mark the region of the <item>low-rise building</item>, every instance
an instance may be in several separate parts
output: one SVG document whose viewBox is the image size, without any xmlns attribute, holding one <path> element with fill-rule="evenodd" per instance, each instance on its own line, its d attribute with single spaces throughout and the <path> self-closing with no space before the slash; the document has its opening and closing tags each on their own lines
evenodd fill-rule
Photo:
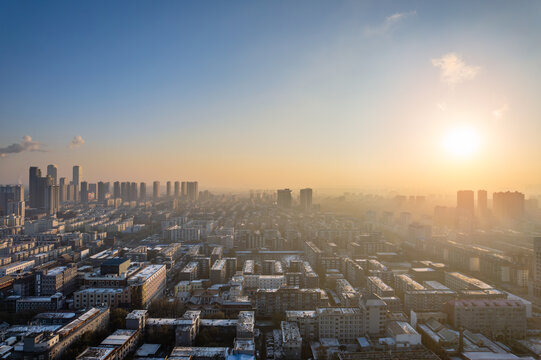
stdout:
<svg viewBox="0 0 541 360">
<path fill-rule="evenodd" d="M 301 358 L 302 342 L 302 337 L 301 337 L 298 325 L 294 322 L 282 321 L 281 323 L 282 343 L 282 352 L 285 359 L 297 359 Z"/>
</svg>

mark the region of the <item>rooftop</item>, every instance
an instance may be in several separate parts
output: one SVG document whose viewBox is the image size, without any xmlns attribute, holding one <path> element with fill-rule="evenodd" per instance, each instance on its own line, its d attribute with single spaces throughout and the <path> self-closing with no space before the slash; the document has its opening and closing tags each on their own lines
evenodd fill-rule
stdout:
<svg viewBox="0 0 541 360">
<path fill-rule="evenodd" d="M 135 354 L 135 356 L 147 357 L 151 355 L 153 355 L 157 353 L 161 345 L 159 344 L 144 343 L 144 344 L 139 347 Z"/>
<path fill-rule="evenodd" d="M 226 263 L 226 260 L 224 259 L 219 259 L 215 261 L 211 268 L 211 270 L 221 270 L 225 267 Z"/>
<path fill-rule="evenodd" d="M 394 336 L 403 334 L 412 335 L 418 335 L 417 331 L 408 323 L 403 321 L 391 321 L 387 327 L 387 328 Z"/>
<path fill-rule="evenodd" d="M 219 357 L 221 356 L 226 357 L 229 352 L 229 348 L 225 347 L 174 347 L 169 357 L 183 357 L 188 356 L 211 357 Z"/>
<path fill-rule="evenodd" d="M 117 257 L 116 257 L 105 260 L 102 264 L 102 265 L 111 266 L 117 266 L 130 261 L 129 259 Z"/>
<path fill-rule="evenodd" d="M 68 268 L 65 266 L 61 266 L 50 269 L 46 273 L 46 275 L 52 276 L 56 276 L 56 275 L 60 274 L 66 270 Z"/>
<path fill-rule="evenodd" d="M 317 311 L 316 309 L 318 315 L 324 314 L 329 315 L 347 315 L 360 314 L 360 310 L 358 307 L 354 307 L 350 308 L 342 307 L 334 308 L 328 307 L 326 308 L 317 308 Z"/>
<path fill-rule="evenodd" d="M 286 321 L 282 321 L 281 323 L 282 337 L 282 342 L 285 343 L 293 341 L 300 341 L 302 340 L 299 329 L 297 323 L 293 322 Z"/>
<path fill-rule="evenodd" d="M 497 299 L 460 299 L 458 300 L 452 300 L 450 303 L 457 307 L 522 307 L 526 306 L 519 300 Z"/>
<path fill-rule="evenodd" d="M 145 267 L 142 270 L 132 277 L 131 276 L 130 281 L 135 282 L 143 282 L 145 281 L 160 270 L 161 268 L 165 268 L 165 265 L 149 265 Z"/>
<path fill-rule="evenodd" d="M 470 284 L 471 285 L 476 287 L 480 289 L 492 289 L 493 287 L 480 280 L 473 277 L 468 276 L 458 272 L 450 272 L 446 273 L 446 276 L 449 276 L 457 278 L 461 280 Z"/>
<path fill-rule="evenodd" d="M 117 329 L 114 333 L 110 335 L 101 342 L 101 346 L 102 345 L 121 346 L 122 345 L 128 341 L 136 332 L 136 330 L 121 329 Z"/>
<path fill-rule="evenodd" d="M 88 348 L 76 358 L 79 360 L 98 360 L 105 359 L 116 349 L 109 347 L 88 347 Z"/>
</svg>

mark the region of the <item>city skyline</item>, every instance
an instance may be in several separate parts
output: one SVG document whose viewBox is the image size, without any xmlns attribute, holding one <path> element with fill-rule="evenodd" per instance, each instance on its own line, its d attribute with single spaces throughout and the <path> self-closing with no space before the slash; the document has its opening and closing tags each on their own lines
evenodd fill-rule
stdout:
<svg viewBox="0 0 541 360">
<path fill-rule="evenodd" d="M 297 192 L 304 190 L 315 190 L 319 192 L 323 195 L 334 195 L 343 193 L 368 191 L 380 195 L 416 195 L 445 196 L 448 200 L 452 200 L 456 193 L 467 191 L 482 192 L 489 194 L 521 190 L 519 191 L 524 191 L 521 187 L 499 188 L 492 189 L 484 187 L 477 188 L 471 187 L 460 189 L 449 189 L 448 191 L 434 192 L 430 188 L 423 190 L 412 188 L 355 188 L 319 188 L 303 185 L 301 186 L 285 186 Z M 198 180 L 186 177 L 167 179 L 154 179 L 138 181 L 131 179 L 124 179 L 112 178 L 107 175 L 102 175 L 94 176 L 90 179 L 81 176 L 82 180 L 88 184 L 109 183 L 107 184 L 131 182 L 135 181 L 136 185 L 145 184 L 151 186 L 157 182 L 162 195 L 166 194 L 170 185 L 171 194 L 178 192 L 177 189 L 173 189 L 173 185 L 178 188 L 179 194 L 181 182 L 183 186 L 192 182 L 199 183 Z M 73 184 L 73 176 L 76 168 L 83 172 L 84 166 L 78 165 L 73 165 L 70 170 L 60 169 L 54 164 L 50 164 L 44 167 L 43 175 L 52 177 L 53 184 L 57 184 L 60 179 L 60 186 L 64 180 L 66 185 Z M 231 188 L 216 186 L 216 187 L 204 185 L 205 189 L 221 192 L 232 192 L 245 193 L 255 191 L 259 191 L 272 192 L 284 186 L 272 186 L 259 188 L 253 187 L 244 188 L 240 187 L 231 187 Z M 29 187 L 28 174 L 27 168 L 26 180 L 20 179 L 18 183 L 13 183 L 10 185 L 24 185 L 27 190 Z M 525 191 L 525 195 L 533 199 L 538 198 L 538 192 L 534 191 Z M 54 167 L 56 178 L 48 173 L 51 166 Z M 43 169 L 40 166 L 30 166 L 30 169 L 34 168 Z M 477 201 L 479 194 L 475 195 L 475 201 Z M 188 191 L 183 188 L 182 192 Z"/>
<path fill-rule="evenodd" d="M 0 358 L 34 360 L 420 360 L 541 359 L 541 150 L 540 141 L 541 1 L 467 0 L 336 0 L 259 1 L 121 0 L 65 1 L 8 0 L 0 4 Z"/>
<path fill-rule="evenodd" d="M 0 92 L 2 131 L 0 135 L 0 183 L 25 183 L 29 166 L 38 166 L 44 171 L 51 162 L 58 167 L 58 178 L 67 176 L 73 164 L 82 164 L 89 181 L 124 179 L 148 182 L 195 178 L 207 188 L 247 189 L 253 188 L 410 189 L 452 193 L 462 188 L 504 191 L 510 188 L 532 193 L 540 191 L 541 168 L 534 165 L 541 154 L 537 136 L 540 131 L 538 94 L 541 86 L 535 74 L 541 57 L 537 44 L 539 3 L 479 2 L 426 3 L 422 2 L 358 2 L 262 3 L 237 2 L 233 5 L 166 2 L 151 5 L 141 2 L 98 3 L 93 6 L 76 3 L 38 4 L 2 2 L 0 16 L 7 30 L 0 35 L 0 49 L 3 53 Z"/>
</svg>

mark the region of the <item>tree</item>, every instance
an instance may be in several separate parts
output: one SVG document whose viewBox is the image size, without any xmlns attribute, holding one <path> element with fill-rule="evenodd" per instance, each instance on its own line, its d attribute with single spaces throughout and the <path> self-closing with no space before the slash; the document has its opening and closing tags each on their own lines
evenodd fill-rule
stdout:
<svg viewBox="0 0 541 360">
<path fill-rule="evenodd" d="M 182 316 L 185 311 L 184 304 L 178 299 L 174 299 L 173 301 L 169 301 L 163 298 L 159 298 L 152 301 L 148 309 L 148 313 L 149 317 L 168 318 L 177 318 Z"/>
<path fill-rule="evenodd" d="M 74 359 L 88 347 L 91 346 L 97 346 L 109 335 L 109 331 L 105 330 L 98 330 L 93 332 L 89 331 L 85 332 L 66 349 L 62 354 L 61 359 L 63 360 Z"/>
<path fill-rule="evenodd" d="M 122 308 L 113 308 L 110 313 L 110 320 L 109 327 L 111 331 L 114 331 L 121 328 L 125 328 L 125 321 L 127 314 L 128 316 L 128 312 L 126 309 Z"/>
<path fill-rule="evenodd" d="M 160 325 L 162 326 L 153 327 L 149 328 L 145 333 L 146 341 L 150 343 L 155 343 L 160 344 L 165 346 L 170 345 L 175 343 L 175 333 L 174 328 L 167 325 Z"/>
</svg>

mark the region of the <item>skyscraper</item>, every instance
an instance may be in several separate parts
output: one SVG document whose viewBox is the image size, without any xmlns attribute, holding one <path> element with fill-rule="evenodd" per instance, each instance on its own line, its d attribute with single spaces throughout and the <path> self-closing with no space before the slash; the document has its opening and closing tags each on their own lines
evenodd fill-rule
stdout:
<svg viewBox="0 0 541 360">
<path fill-rule="evenodd" d="M 146 183 L 142 182 L 140 184 L 139 197 L 141 201 L 145 201 L 147 196 L 146 193 Z"/>
<path fill-rule="evenodd" d="M 168 198 L 171 197 L 172 193 L 172 185 L 171 181 L 167 181 L 166 186 L 166 195 Z"/>
<path fill-rule="evenodd" d="M 66 183 L 66 179 L 67 178 L 63 177 L 59 179 L 59 204 L 61 204 L 67 201 L 68 199 L 68 184 Z"/>
<path fill-rule="evenodd" d="M 9 215 L 13 213 L 16 215 L 20 215 L 24 216 L 24 185 L 8 185 L 6 186 L 0 186 L 0 213 L 3 215 Z M 13 212 L 9 210 L 14 210 L 18 210 Z"/>
<path fill-rule="evenodd" d="M 174 197 L 178 199 L 179 197 L 180 199 L 180 183 L 179 181 L 175 181 L 174 186 Z"/>
<path fill-rule="evenodd" d="M 534 247 L 533 266 L 533 284 L 534 296 L 541 297 L 541 237 L 534 237 L 533 242 Z"/>
<path fill-rule="evenodd" d="M 82 180 L 82 167 L 77 165 L 76 165 L 74 166 L 73 167 L 73 184 L 75 184 L 79 190 L 80 187 L 80 183 Z"/>
<path fill-rule="evenodd" d="M 181 184 L 181 197 L 182 199 L 186 199 L 187 197 L 187 182 L 183 181 Z"/>
<path fill-rule="evenodd" d="M 75 196 L 76 191 L 76 187 L 74 184 L 70 183 L 71 184 L 66 185 L 66 201 L 76 201 L 76 194 Z"/>
<path fill-rule="evenodd" d="M 462 190 L 457 192 L 457 213 L 461 216 L 473 216 L 474 210 L 474 192 L 471 190 Z"/>
<path fill-rule="evenodd" d="M 125 202 L 129 201 L 129 200 L 130 182 L 122 182 L 121 185 L 121 194 L 120 196 L 122 200 L 122 202 Z"/>
<path fill-rule="evenodd" d="M 86 181 L 82 181 L 80 184 L 80 189 L 81 187 L 80 193 L 81 199 L 81 203 L 85 203 L 84 204 L 88 203 L 88 197 L 89 193 L 88 184 Z"/>
<path fill-rule="evenodd" d="M 113 185 L 113 195 L 114 199 L 117 199 L 121 197 L 121 188 L 120 183 L 119 181 L 115 181 Z"/>
<path fill-rule="evenodd" d="M 199 194 L 198 187 L 198 182 L 196 181 L 194 182 L 187 182 L 186 189 L 187 187 L 187 196 L 190 201 L 197 201 L 198 199 Z"/>
<path fill-rule="evenodd" d="M 155 199 L 159 199 L 160 195 L 160 182 L 158 181 L 154 181 L 153 184 L 153 198 Z"/>
<path fill-rule="evenodd" d="M 73 176 L 72 183 L 73 183 L 75 187 L 74 192 L 74 201 L 79 203 L 80 199 L 80 183 L 82 180 L 82 167 L 77 165 L 73 167 Z"/>
<path fill-rule="evenodd" d="M 136 182 L 132 182 L 130 185 L 130 201 L 137 201 L 138 197 L 138 193 L 137 184 Z"/>
<path fill-rule="evenodd" d="M 300 202 L 301 208 L 305 210 L 309 210 L 311 208 L 312 204 L 312 189 L 310 188 L 300 189 Z"/>
<path fill-rule="evenodd" d="M 94 197 L 92 198 L 97 199 L 97 184 L 95 183 L 88 183 L 88 191 L 91 197 Z"/>
<path fill-rule="evenodd" d="M 44 207 L 48 215 L 55 215 L 59 208 L 59 186 L 52 184 L 52 178 L 46 176 L 46 178 L 49 184 L 45 189 L 44 203 Z"/>
<path fill-rule="evenodd" d="M 51 164 L 47 166 L 47 176 L 50 176 L 53 180 L 53 184 L 56 185 L 57 185 L 57 176 L 58 170 L 56 165 L 52 164 Z"/>
<path fill-rule="evenodd" d="M 523 193 L 517 192 L 512 192 L 508 191 L 506 192 L 497 192 L 493 194 L 493 207 L 494 215 L 501 220 L 508 221 L 516 221 L 522 219 L 524 215 L 525 207 L 525 197 Z"/>
<path fill-rule="evenodd" d="M 29 170 L 29 203 L 30 207 L 35 208 L 37 208 L 39 203 L 38 188 L 38 180 L 41 176 L 41 170 L 37 167 L 30 167 Z"/>
<path fill-rule="evenodd" d="M 49 194 L 50 187 L 54 185 L 51 177 L 47 176 L 38 178 L 37 193 L 37 204 L 36 208 L 43 210 L 47 210 L 49 214 L 52 214 L 52 211 L 54 211 L 54 206 L 50 209 L 49 205 L 55 205 L 55 195 L 53 191 L 53 195 L 52 193 L 53 198 L 49 199 L 50 193 Z M 56 209 L 58 209 L 58 200 L 56 203 Z"/>
<path fill-rule="evenodd" d="M 291 190 L 289 189 L 280 189 L 282 190 L 277 190 L 277 203 L 278 207 L 285 208 L 290 208 L 292 203 Z"/>
<path fill-rule="evenodd" d="M 478 190 L 477 197 L 477 208 L 479 215 L 483 216 L 486 215 L 488 208 L 488 202 L 487 191 L 485 190 Z"/>
<path fill-rule="evenodd" d="M 469 232 L 473 231 L 474 227 L 474 192 L 471 190 L 462 190 L 457 192 L 456 222 L 457 229 L 462 232 Z"/>
<path fill-rule="evenodd" d="M 106 187 L 105 183 L 101 181 L 97 183 L 97 201 L 101 204 L 105 203 Z"/>
</svg>

